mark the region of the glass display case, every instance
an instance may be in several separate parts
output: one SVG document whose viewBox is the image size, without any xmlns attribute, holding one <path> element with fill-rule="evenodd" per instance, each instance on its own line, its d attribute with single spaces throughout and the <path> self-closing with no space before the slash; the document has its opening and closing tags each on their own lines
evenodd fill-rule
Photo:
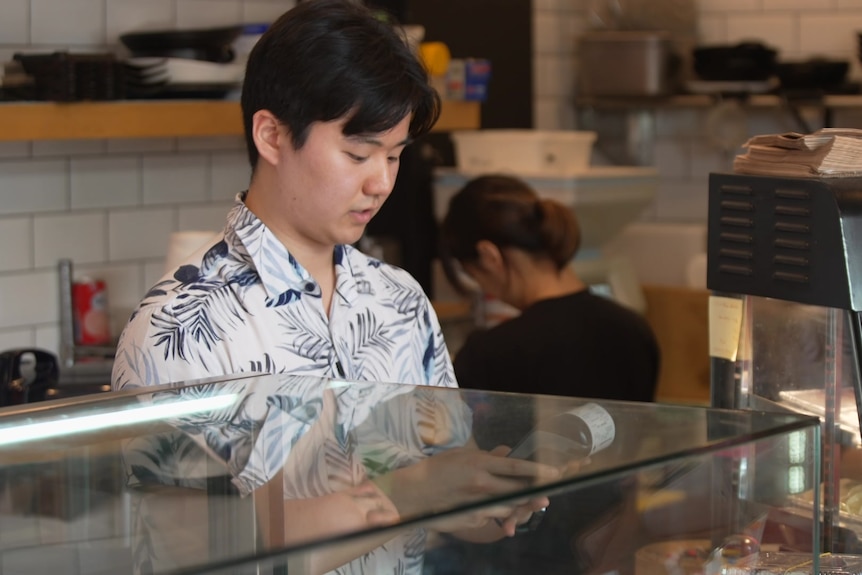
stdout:
<svg viewBox="0 0 862 575">
<path fill-rule="evenodd" d="M 827 553 L 862 554 L 862 456 L 859 411 L 862 388 L 860 384 L 862 285 L 862 218 L 862 178 L 794 178 L 722 174 L 710 175 L 707 286 L 712 292 L 709 305 L 712 406 L 716 407 L 798 412 L 818 416 L 822 421 L 822 468 L 819 483 L 823 516 L 821 550 Z M 803 495 L 810 500 L 818 484 Z"/>
<path fill-rule="evenodd" d="M 472 574 L 561 573 L 680 574 L 783 573 L 789 564 L 804 573 L 818 573 L 823 561 L 815 551 L 819 537 L 817 475 L 821 461 L 818 418 L 799 414 L 499 393 L 282 375 L 250 375 L 123 391 L 0 409 L 0 574 L 186 574 L 377 573 Z"/>
</svg>

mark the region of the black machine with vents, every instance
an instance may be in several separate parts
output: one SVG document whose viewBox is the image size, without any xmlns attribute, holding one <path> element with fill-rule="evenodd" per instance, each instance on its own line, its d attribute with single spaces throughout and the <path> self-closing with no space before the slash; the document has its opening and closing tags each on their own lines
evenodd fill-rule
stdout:
<svg viewBox="0 0 862 575">
<path fill-rule="evenodd" d="M 710 289 L 721 291 L 780 298 L 801 303 L 858 311 L 862 310 L 862 178 L 787 178 L 712 174 L 710 180 L 708 243 L 709 260 L 707 282 Z"/>
</svg>

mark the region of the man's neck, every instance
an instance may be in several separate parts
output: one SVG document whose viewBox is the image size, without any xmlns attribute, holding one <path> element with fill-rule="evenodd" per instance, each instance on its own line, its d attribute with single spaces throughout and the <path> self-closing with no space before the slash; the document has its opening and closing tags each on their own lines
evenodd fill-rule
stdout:
<svg viewBox="0 0 862 575">
<path fill-rule="evenodd" d="M 271 218 L 271 214 L 279 214 L 278 207 L 267 204 L 269 196 L 266 192 L 265 184 L 259 181 L 257 174 L 250 186 L 245 199 L 246 208 L 254 214 L 262 222 L 287 250 L 295 260 L 299 263 L 320 286 L 322 294 L 324 309 L 328 315 L 335 284 L 334 253 L 334 246 L 310 245 L 306 242 L 302 242 L 289 227 L 283 225 L 276 219 Z"/>
</svg>

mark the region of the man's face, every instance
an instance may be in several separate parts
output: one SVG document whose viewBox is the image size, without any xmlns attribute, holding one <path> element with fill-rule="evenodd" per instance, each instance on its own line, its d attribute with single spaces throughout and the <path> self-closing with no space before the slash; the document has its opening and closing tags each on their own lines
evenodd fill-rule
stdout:
<svg viewBox="0 0 862 575">
<path fill-rule="evenodd" d="M 277 217 L 282 232 L 307 246 L 328 248 L 337 244 L 350 244 L 359 240 L 372 217 L 376 214 L 394 187 L 402 152 L 408 141 L 409 115 L 387 133 L 346 136 L 342 133 L 343 120 L 312 124 L 304 146 L 297 151 L 290 146 L 282 147 L 277 168 L 280 201 L 283 211 Z"/>
</svg>

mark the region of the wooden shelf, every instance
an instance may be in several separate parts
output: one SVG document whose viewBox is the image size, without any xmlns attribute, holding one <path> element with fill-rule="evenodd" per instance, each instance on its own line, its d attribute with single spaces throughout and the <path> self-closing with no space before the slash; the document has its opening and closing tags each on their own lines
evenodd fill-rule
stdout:
<svg viewBox="0 0 862 575">
<path fill-rule="evenodd" d="M 0 104 L 0 141 L 174 137 L 219 136 L 243 135 L 243 129 L 239 101 L 184 100 L 159 101 L 128 101 L 60 103 L 38 102 L 13 102 Z M 459 129 L 475 129 L 480 127 L 480 106 L 479 102 L 445 101 L 440 118 L 433 131 L 449 131 Z"/>
<path fill-rule="evenodd" d="M 731 99 L 736 96 L 726 96 L 703 94 L 683 94 L 664 97 L 622 97 L 580 98 L 577 102 L 578 108 L 616 109 L 620 110 L 631 109 L 677 108 L 705 108 L 713 106 L 722 99 Z M 839 108 L 862 108 L 862 95 L 828 95 L 820 97 L 804 98 L 792 98 L 788 100 L 773 94 L 753 94 L 739 97 L 746 106 L 755 107 L 779 107 L 789 102 L 796 106 L 809 106 L 834 109 Z"/>
</svg>

